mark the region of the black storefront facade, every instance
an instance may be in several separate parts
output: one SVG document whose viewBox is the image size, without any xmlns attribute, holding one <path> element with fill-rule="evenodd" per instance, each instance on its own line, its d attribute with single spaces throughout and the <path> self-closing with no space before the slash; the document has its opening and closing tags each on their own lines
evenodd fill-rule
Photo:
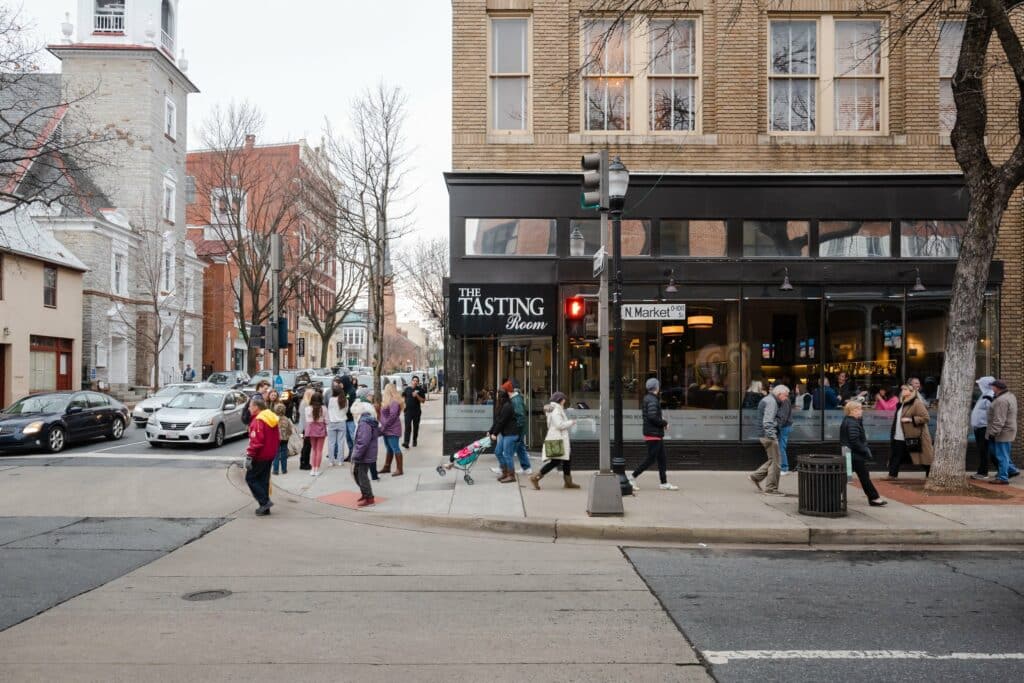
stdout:
<svg viewBox="0 0 1024 683">
<path fill-rule="evenodd" d="M 867 397 L 865 421 L 877 460 L 885 461 L 892 413 L 875 407 L 881 390 L 893 391 L 908 376 L 920 377 L 933 410 L 942 363 L 950 292 L 968 201 L 959 175 L 727 175 L 659 176 L 636 173 L 631 179 L 623 222 L 623 286 L 625 302 L 685 302 L 685 320 L 624 322 L 624 428 L 628 463 L 642 457 L 639 404 L 647 377 L 659 377 L 669 430 L 666 446 L 672 468 L 746 469 L 764 460 L 757 440 L 756 407 L 760 389 L 779 381 L 792 387 L 796 404 L 789 453 L 836 452 L 841 412 L 835 378 L 844 371 Z M 567 338 L 563 312 L 565 298 L 598 292 L 591 257 L 601 243 L 598 215 L 579 208 L 579 174 L 456 173 L 447 174 L 451 210 L 450 333 L 446 349 L 445 450 L 450 451 L 482 435 L 491 423 L 493 394 L 504 377 L 517 378 L 530 409 L 530 449 L 539 449 L 545 431 L 543 405 L 553 390 L 566 392 L 579 422 L 573 436 L 573 457 L 582 468 L 597 464 L 599 351 L 596 342 L 596 301 L 589 298 L 584 339 Z M 1004 264 L 996 261 L 990 271 L 976 374 L 999 374 L 999 300 Z M 570 234 L 585 239 L 585 257 L 570 257 Z"/>
</svg>

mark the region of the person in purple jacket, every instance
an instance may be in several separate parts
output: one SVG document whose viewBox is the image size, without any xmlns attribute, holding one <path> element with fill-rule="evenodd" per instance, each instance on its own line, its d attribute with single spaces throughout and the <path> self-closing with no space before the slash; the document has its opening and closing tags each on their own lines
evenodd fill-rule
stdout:
<svg viewBox="0 0 1024 683">
<path fill-rule="evenodd" d="M 399 441 L 402 432 L 401 415 L 403 406 L 401 398 L 395 385 L 389 382 L 384 389 L 380 412 L 380 427 L 386 450 L 386 460 L 384 466 L 380 471 L 381 474 L 390 473 L 395 477 L 403 475 L 403 454 L 400 448 Z M 393 473 L 391 467 L 393 458 L 395 462 L 395 469 Z"/>
<path fill-rule="evenodd" d="M 354 445 L 352 454 L 353 470 L 353 475 L 360 489 L 361 495 L 357 502 L 357 507 L 364 507 L 374 504 L 374 497 L 370 481 L 370 472 L 371 464 L 375 465 L 378 453 L 378 440 L 381 435 L 380 426 L 376 418 L 374 405 L 364 400 L 357 400 L 351 407 L 352 413 L 357 425 L 354 438 Z"/>
</svg>

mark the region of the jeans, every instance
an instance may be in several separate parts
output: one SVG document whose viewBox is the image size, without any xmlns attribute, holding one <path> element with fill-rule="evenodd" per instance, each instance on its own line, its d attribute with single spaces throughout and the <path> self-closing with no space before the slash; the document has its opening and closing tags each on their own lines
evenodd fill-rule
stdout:
<svg viewBox="0 0 1024 683">
<path fill-rule="evenodd" d="M 782 426 L 779 431 L 780 468 L 783 473 L 789 471 L 787 448 L 789 436 L 793 426 Z"/>
<path fill-rule="evenodd" d="M 663 440 L 659 439 L 646 441 L 647 449 L 647 455 L 645 460 L 634 470 L 632 475 L 634 479 L 642 473 L 657 460 L 660 482 L 663 484 L 667 483 L 667 460 Z"/>
<path fill-rule="evenodd" d="M 354 438 L 356 427 L 355 421 L 348 421 L 345 423 L 346 427 L 346 442 L 348 446 L 348 457 L 351 458 L 354 447 Z"/>
<path fill-rule="evenodd" d="M 757 482 L 765 481 L 764 491 L 777 491 L 780 475 L 780 452 L 778 440 L 763 437 L 758 440 L 764 448 L 768 459 L 760 468 L 749 476 Z"/>
<path fill-rule="evenodd" d="M 532 468 L 525 442 L 525 436 L 521 435 L 516 446 L 516 454 L 519 460 L 520 466 L 523 471 L 528 470 Z"/>
<path fill-rule="evenodd" d="M 327 439 L 327 448 L 326 455 L 327 459 L 335 463 L 340 462 L 343 458 L 344 449 L 341 440 L 342 436 L 346 429 L 344 422 L 332 422 L 328 424 Z"/>
<path fill-rule="evenodd" d="M 510 470 L 514 470 L 514 457 L 520 437 L 516 435 L 512 436 L 502 436 L 500 442 L 499 447 L 496 451 L 496 455 L 500 466 L 505 469 Z"/>
<path fill-rule="evenodd" d="M 411 442 L 414 447 L 417 443 L 421 417 L 421 413 L 414 413 L 406 412 L 404 416 L 404 421 L 403 446 L 408 448 L 410 444 L 410 434 L 411 436 Z"/>
<path fill-rule="evenodd" d="M 986 436 L 987 429 L 984 427 L 974 429 L 975 440 L 979 456 L 977 475 L 982 476 L 987 476 L 989 472 L 989 465 L 990 461 L 998 470 L 998 460 L 995 454 L 995 450 L 989 442 Z"/>
<path fill-rule="evenodd" d="M 1012 442 L 1001 442 L 989 440 L 988 447 L 993 450 L 998 464 L 998 471 L 997 478 L 1001 481 L 1008 481 L 1010 476 L 1019 473 L 1018 469 L 1012 462 L 1010 457 Z"/>
<path fill-rule="evenodd" d="M 373 498 L 373 493 L 369 479 L 370 467 L 370 463 L 354 463 L 353 476 L 360 489 L 361 494 L 365 498 Z"/>
<path fill-rule="evenodd" d="M 248 486 L 252 494 L 261 507 L 270 502 L 269 493 L 271 469 L 273 460 L 253 460 L 251 469 L 246 472 L 245 479 Z"/>
<path fill-rule="evenodd" d="M 277 455 L 273 461 L 272 472 L 274 474 L 278 474 L 280 468 L 280 473 L 287 473 L 288 444 L 287 441 L 280 441 Z"/>
<path fill-rule="evenodd" d="M 402 454 L 399 445 L 399 437 L 394 435 L 383 435 L 386 452 L 388 455 L 392 455 Z"/>
</svg>

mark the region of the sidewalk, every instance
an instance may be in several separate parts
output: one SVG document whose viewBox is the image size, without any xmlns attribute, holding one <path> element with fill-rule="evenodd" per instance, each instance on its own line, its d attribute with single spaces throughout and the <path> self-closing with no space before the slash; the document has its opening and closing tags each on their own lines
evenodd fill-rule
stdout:
<svg viewBox="0 0 1024 683">
<path fill-rule="evenodd" d="M 493 455 L 484 455 L 473 470 L 474 485 L 466 484 L 456 469 L 441 478 L 434 469 L 441 461 L 441 400 L 427 404 L 422 424 L 420 446 L 407 452 L 404 477 L 383 476 L 373 484 L 377 505 L 360 511 L 384 523 L 488 530 L 565 539 L 605 539 L 623 542 L 806 544 L 1024 545 L 1024 489 L 1017 478 L 1010 487 L 983 486 L 979 498 L 931 499 L 922 493 L 923 474 L 906 471 L 897 484 L 875 477 L 880 492 L 890 503 L 884 507 L 869 507 L 859 486 L 848 486 L 848 517 L 832 519 L 799 515 L 796 473 L 782 478 L 780 488 L 786 497 L 765 496 L 756 490 L 744 472 L 702 471 L 669 472 L 669 480 L 680 487 L 679 491 L 659 491 L 657 472 L 646 472 L 639 480 L 640 492 L 624 500 L 625 516 L 618 518 L 592 518 L 586 514 L 587 494 L 593 472 L 573 473 L 580 490 L 565 490 L 560 471 L 553 471 L 541 481 L 542 491 L 534 490 L 524 475 L 517 484 L 498 484 L 489 467 L 495 464 Z M 352 508 L 359 492 L 347 467 L 325 467 L 322 475 L 314 479 L 292 459 L 289 474 L 273 477 L 275 487 L 329 505 Z M 534 459 L 535 472 L 541 463 Z"/>
</svg>

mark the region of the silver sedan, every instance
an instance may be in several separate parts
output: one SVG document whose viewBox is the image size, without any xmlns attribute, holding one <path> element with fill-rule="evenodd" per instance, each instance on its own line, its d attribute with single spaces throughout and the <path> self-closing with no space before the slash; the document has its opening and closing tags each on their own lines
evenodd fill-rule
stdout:
<svg viewBox="0 0 1024 683">
<path fill-rule="evenodd" d="M 205 389 L 181 392 L 168 402 L 166 406 L 151 415 L 146 424 L 146 437 L 151 447 L 159 447 L 165 444 L 205 444 L 216 447 L 223 445 L 226 439 L 247 434 L 247 426 L 242 420 L 242 414 L 247 405 L 248 398 L 243 392 L 227 389 Z"/>
<path fill-rule="evenodd" d="M 151 414 L 163 407 L 173 398 L 183 391 L 197 388 L 197 385 L 190 383 L 180 383 L 176 384 L 170 384 L 163 387 L 153 395 L 141 401 L 136 404 L 132 413 L 132 419 L 138 427 L 143 427 L 147 422 Z"/>
</svg>

